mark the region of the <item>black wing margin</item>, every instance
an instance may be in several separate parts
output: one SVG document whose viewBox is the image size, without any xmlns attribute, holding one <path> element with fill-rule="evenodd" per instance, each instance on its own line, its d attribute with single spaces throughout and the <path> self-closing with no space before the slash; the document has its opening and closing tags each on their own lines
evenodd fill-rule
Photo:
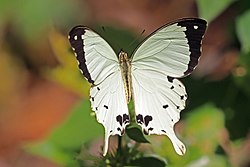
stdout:
<svg viewBox="0 0 250 167">
<path fill-rule="evenodd" d="M 86 63 L 84 48 L 84 45 L 82 37 L 85 33 L 87 28 L 83 26 L 77 26 L 73 28 L 72 29 L 69 33 L 69 35 L 68 37 L 72 48 L 74 52 L 79 63 L 79 65 L 78 66 L 84 76 L 85 76 L 89 83 L 93 84 L 95 82 L 92 79 L 90 74 L 87 68 Z"/>
<path fill-rule="evenodd" d="M 194 19 L 184 19 L 177 21 L 178 23 L 177 25 L 182 27 L 186 27 L 186 31 L 184 32 L 188 41 L 189 49 L 190 53 L 191 51 L 190 60 L 188 66 L 188 68 L 184 73 L 185 76 L 189 75 L 195 68 L 197 66 L 199 59 L 201 55 L 201 43 L 207 26 L 207 22 L 205 20 L 197 18 L 192 18 Z"/>
</svg>

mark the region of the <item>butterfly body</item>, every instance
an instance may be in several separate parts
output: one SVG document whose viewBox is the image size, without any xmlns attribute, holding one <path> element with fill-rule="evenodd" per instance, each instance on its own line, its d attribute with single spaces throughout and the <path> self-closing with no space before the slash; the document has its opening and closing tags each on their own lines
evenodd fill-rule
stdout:
<svg viewBox="0 0 250 167">
<path fill-rule="evenodd" d="M 90 94 L 91 107 L 96 115 L 97 121 L 103 125 L 105 130 L 104 156 L 107 152 L 109 135 L 123 135 L 126 127 L 130 122 L 130 118 L 127 105 L 132 97 L 134 102 L 135 114 L 135 121 L 139 124 L 146 135 L 155 134 L 168 136 L 172 143 L 176 152 L 180 155 L 185 154 L 186 149 L 184 145 L 176 136 L 174 130 L 174 125 L 180 120 L 180 113 L 185 107 L 187 96 L 185 86 L 176 78 L 181 78 L 190 74 L 197 66 L 201 53 L 201 41 L 206 29 L 206 21 L 198 18 L 187 18 L 178 20 L 162 26 L 146 38 L 137 48 L 129 58 L 126 52 L 121 51 L 117 58 L 116 54 L 107 42 L 99 35 L 87 27 L 81 26 L 77 26 L 72 29 L 69 34 L 69 40 L 78 61 L 80 70 L 91 85 Z"/>
<path fill-rule="evenodd" d="M 122 51 L 119 54 L 119 62 L 122 75 L 125 91 L 127 102 L 128 104 L 132 96 L 132 87 L 131 83 L 132 85 L 131 78 L 131 65 L 130 61 L 126 52 Z"/>
</svg>

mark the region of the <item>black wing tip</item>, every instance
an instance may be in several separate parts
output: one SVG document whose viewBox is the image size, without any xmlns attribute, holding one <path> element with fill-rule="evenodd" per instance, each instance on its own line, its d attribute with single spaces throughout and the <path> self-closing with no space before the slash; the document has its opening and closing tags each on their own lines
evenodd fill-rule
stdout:
<svg viewBox="0 0 250 167">
<path fill-rule="evenodd" d="M 207 24 L 206 20 L 198 18 L 185 18 L 176 22 L 178 26 L 185 27 L 186 27 L 186 32 L 185 30 L 186 37 L 188 41 L 189 47 L 190 52 L 191 52 L 190 56 L 190 60 L 188 65 L 188 69 L 184 72 L 184 76 L 186 76 L 190 74 L 196 67 L 198 63 L 199 59 L 201 55 L 201 49 L 200 51 L 201 46 L 201 42 L 206 30 Z"/>
<path fill-rule="evenodd" d="M 74 52 L 75 52 L 77 61 L 79 62 L 79 64 L 78 66 L 81 71 L 81 73 L 85 76 L 89 83 L 94 84 L 94 80 L 92 79 L 90 74 L 87 68 L 86 64 L 84 47 L 83 39 L 82 35 L 84 35 L 86 31 L 87 27 L 81 25 L 77 25 L 70 30 L 68 38 L 69 38 L 69 41 L 72 47 Z"/>
<path fill-rule="evenodd" d="M 87 29 L 90 29 L 88 27 L 81 25 L 76 25 L 78 26 L 74 26 L 69 32 L 69 37 L 68 35 L 69 40 L 73 39 L 75 35 L 83 35 Z"/>
<path fill-rule="evenodd" d="M 178 23 L 176 24 L 183 27 L 191 27 L 195 26 L 195 25 L 199 27 L 199 31 L 196 31 L 197 33 L 202 35 L 203 36 L 207 27 L 207 21 L 203 19 L 199 18 L 183 18 L 181 19 L 176 21 L 175 23 Z M 191 30 L 192 31 L 192 27 L 191 29 L 190 28 L 189 28 L 189 32 Z"/>
<path fill-rule="evenodd" d="M 69 34 L 71 34 L 77 30 L 80 29 L 86 29 L 86 27 L 82 25 L 76 25 L 78 26 L 74 26 L 69 32 Z"/>
<path fill-rule="evenodd" d="M 188 18 L 189 17 L 185 18 L 186 17 L 179 19 L 173 22 L 178 22 L 176 23 L 183 22 L 194 22 L 199 23 L 205 25 L 207 25 L 207 21 L 204 19 L 198 17 L 194 17 Z"/>
<path fill-rule="evenodd" d="M 205 30 L 207 26 L 207 21 L 203 19 L 199 18 L 183 18 L 181 19 L 176 21 L 177 24 L 183 26 L 193 25 L 196 24 L 200 26 L 201 26 L 202 29 Z"/>
</svg>

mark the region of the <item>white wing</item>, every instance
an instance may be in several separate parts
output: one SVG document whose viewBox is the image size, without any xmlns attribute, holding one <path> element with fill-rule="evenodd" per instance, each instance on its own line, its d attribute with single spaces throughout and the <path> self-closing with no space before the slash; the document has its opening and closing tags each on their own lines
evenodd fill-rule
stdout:
<svg viewBox="0 0 250 167">
<path fill-rule="evenodd" d="M 104 79 L 115 71 L 119 70 L 119 65 L 117 57 L 115 53 L 106 41 L 98 35 L 98 34 L 87 28 L 82 26 L 76 26 L 70 31 L 69 36 L 69 40 L 72 47 L 74 51 L 79 64 L 79 68 L 88 81 L 93 84 L 96 85 L 103 81 Z"/>
<path fill-rule="evenodd" d="M 204 34 L 206 27 L 206 21 L 199 19 L 184 19 L 172 23 L 159 29 L 147 38 L 138 48 L 133 55 L 132 59 L 131 68 L 133 94 L 133 98 L 135 105 L 136 118 L 137 122 L 142 128 L 145 134 L 154 134 L 167 135 L 170 139 L 176 151 L 179 155 L 183 155 L 185 153 L 186 149 L 184 145 L 176 136 L 173 129 L 175 123 L 179 121 L 180 113 L 185 107 L 185 103 L 187 96 L 184 85 L 174 77 L 182 77 L 190 74 L 197 65 L 200 54 L 201 40 Z"/>
<path fill-rule="evenodd" d="M 167 135 L 170 139 L 173 144 L 176 151 L 179 155 L 183 155 L 185 152 L 185 147 L 183 143 L 176 137 L 173 128 L 175 123 L 179 121 L 180 115 L 181 110 L 185 108 L 185 102 L 187 95 L 184 87 L 178 79 L 169 78 L 165 75 L 152 70 L 144 70 L 137 69 L 132 72 L 133 92 L 134 92 L 133 97 L 135 105 L 136 119 L 137 123 L 141 126 L 145 134 L 152 134 Z"/>
<path fill-rule="evenodd" d="M 147 69 L 151 69 L 168 75 L 172 77 L 182 77 L 190 74 L 197 65 L 201 52 L 200 50 L 201 46 L 201 41 L 205 31 L 206 27 L 206 21 L 199 19 L 184 19 L 169 24 L 162 27 L 151 34 L 135 51 L 132 58 L 132 65 L 134 68 Z"/>
<path fill-rule="evenodd" d="M 107 152 L 108 148 L 108 140 L 110 135 L 123 135 L 126 125 L 129 124 L 129 118 L 128 111 L 125 94 L 124 86 L 118 61 L 116 55 L 112 49 L 104 39 L 94 32 L 87 28 L 82 26 L 77 26 L 72 29 L 69 34 L 69 40 L 72 47 L 74 51 L 79 64 L 79 68 L 83 74 L 86 78 L 92 85 L 90 92 L 91 105 L 92 109 L 96 113 L 97 121 L 103 125 L 105 129 L 105 133 L 104 156 Z"/>
<path fill-rule="evenodd" d="M 116 72 L 109 76 L 100 84 L 96 86 L 93 86 L 90 91 L 90 96 L 92 105 L 91 106 L 93 111 L 95 111 L 97 117 L 97 121 L 105 126 L 105 137 L 104 152 L 104 156 L 107 152 L 108 148 L 108 139 L 110 135 L 123 135 L 125 131 L 125 127 L 129 124 L 129 118 L 127 104 L 126 100 L 124 87 L 123 82 L 120 71 L 116 71 Z"/>
</svg>

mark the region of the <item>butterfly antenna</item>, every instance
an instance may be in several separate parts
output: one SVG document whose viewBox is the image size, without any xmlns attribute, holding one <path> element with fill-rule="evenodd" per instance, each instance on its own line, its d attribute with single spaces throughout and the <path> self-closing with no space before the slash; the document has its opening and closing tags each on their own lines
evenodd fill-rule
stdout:
<svg viewBox="0 0 250 167">
<path fill-rule="evenodd" d="M 134 43 L 140 39 L 145 32 L 145 28 L 140 34 L 140 35 L 136 37 L 138 38 L 136 38 L 128 45 L 128 49 L 132 46 L 133 46 Z"/>
<path fill-rule="evenodd" d="M 100 27 L 102 28 L 103 32 L 106 32 L 106 30 L 104 26 Z"/>
<path fill-rule="evenodd" d="M 115 42 L 114 43 L 112 39 L 111 41 L 113 45 L 114 44 L 116 49 L 117 47 L 120 52 L 122 49 L 120 46 L 120 45 Z M 105 27 L 103 26 L 101 27 L 104 33 L 107 34 L 109 33 L 107 32 Z"/>
</svg>

